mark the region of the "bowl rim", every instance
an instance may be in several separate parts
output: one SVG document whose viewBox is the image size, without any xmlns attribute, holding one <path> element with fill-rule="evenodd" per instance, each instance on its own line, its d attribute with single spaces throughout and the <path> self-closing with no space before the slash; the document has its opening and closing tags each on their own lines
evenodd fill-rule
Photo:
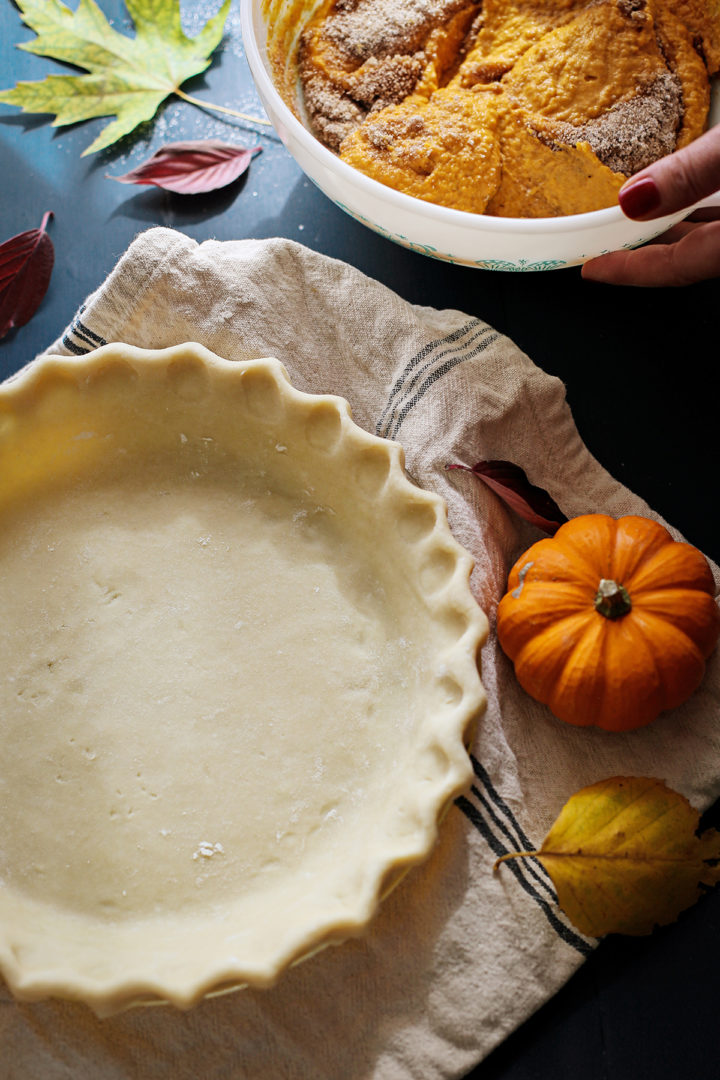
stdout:
<svg viewBox="0 0 720 1080">
<path fill-rule="evenodd" d="M 520 235 L 525 234 L 562 233 L 599 229 L 625 224 L 630 226 L 651 225 L 657 235 L 690 212 L 690 208 L 647 222 L 639 222 L 625 217 L 619 205 L 572 215 L 530 218 L 493 217 L 443 206 L 402 193 L 367 176 L 343 161 L 306 128 L 285 102 L 269 73 L 255 31 L 253 15 L 260 8 L 262 0 L 240 0 L 241 29 L 247 60 L 261 97 L 270 99 L 282 122 L 308 153 L 350 185 L 372 197 L 381 198 L 388 204 L 406 212 L 418 213 L 418 204 L 422 205 L 423 213 L 437 224 L 476 230 L 480 226 L 487 232 Z M 285 143 L 282 132 L 278 130 L 281 140 Z"/>
</svg>

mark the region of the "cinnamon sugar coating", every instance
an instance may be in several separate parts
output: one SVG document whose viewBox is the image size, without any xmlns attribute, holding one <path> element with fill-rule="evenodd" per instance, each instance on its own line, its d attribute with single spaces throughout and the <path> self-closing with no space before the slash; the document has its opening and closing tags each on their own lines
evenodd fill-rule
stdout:
<svg viewBox="0 0 720 1080">
<path fill-rule="evenodd" d="M 506 216 L 554 216 L 612 205 L 625 178 L 699 135 L 706 127 L 711 79 L 720 66 L 720 14 L 712 15 L 700 0 L 405 0 L 330 0 L 307 25 L 300 42 L 299 69 L 306 110 L 314 133 L 351 165 L 402 192 L 462 210 Z"/>
</svg>

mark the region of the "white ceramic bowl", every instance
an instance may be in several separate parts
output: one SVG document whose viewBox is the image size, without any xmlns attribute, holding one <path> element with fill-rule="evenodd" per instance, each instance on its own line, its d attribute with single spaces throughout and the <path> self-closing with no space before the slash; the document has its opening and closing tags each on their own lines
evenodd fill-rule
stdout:
<svg viewBox="0 0 720 1080">
<path fill-rule="evenodd" d="M 268 51 L 268 23 L 298 9 L 298 0 L 241 0 L 242 33 L 247 57 L 264 109 L 284 144 L 306 174 L 339 207 L 370 228 L 405 247 L 444 261 L 485 269 L 512 271 L 550 270 L 579 264 L 610 250 L 633 248 L 657 236 L 686 215 L 687 211 L 650 222 L 634 222 L 625 217 L 618 206 L 564 217 L 530 219 L 489 217 L 438 206 L 396 191 L 353 169 L 317 140 L 297 117 L 303 113 L 298 101 L 297 84 L 290 80 L 298 115 L 288 106 L 277 88 Z M 720 122 L 720 97 L 715 89 L 711 121 Z M 295 39 L 302 28 L 294 18 Z M 305 18 L 312 11 L 312 2 L 305 7 Z"/>
</svg>

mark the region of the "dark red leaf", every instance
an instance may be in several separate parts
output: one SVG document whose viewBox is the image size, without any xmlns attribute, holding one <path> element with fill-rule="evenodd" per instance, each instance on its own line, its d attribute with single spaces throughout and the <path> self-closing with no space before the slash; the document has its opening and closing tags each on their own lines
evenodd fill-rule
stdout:
<svg viewBox="0 0 720 1080">
<path fill-rule="evenodd" d="M 53 212 L 46 212 L 39 228 L 27 230 L 12 237 L 0 245 L 0 338 L 4 337 L 11 328 L 24 326 L 34 315 L 47 291 L 54 263 L 54 247 L 45 229 Z"/>
<path fill-rule="evenodd" d="M 451 469 L 459 469 L 474 473 L 519 515 L 551 536 L 567 519 L 551 496 L 543 489 L 530 483 L 523 469 L 511 462 L 499 460 L 480 461 L 472 467 L 456 464 L 447 466 Z"/>
<path fill-rule="evenodd" d="M 261 147 L 247 148 L 214 140 L 199 140 L 169 144 L 162 147 L 147 160 L 123 176 L 108 176 L 118 182 L 142 185 L 154 185 L 180 194 L 192 194 L 208 192 L 230 184 L 246 171 L 253 157 L 261 151 Z"/>
</svg>

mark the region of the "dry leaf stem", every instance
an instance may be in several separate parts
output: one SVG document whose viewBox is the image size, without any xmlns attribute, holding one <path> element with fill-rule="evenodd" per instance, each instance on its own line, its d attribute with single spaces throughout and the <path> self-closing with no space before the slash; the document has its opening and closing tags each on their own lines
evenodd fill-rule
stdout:
<svg viewBox="0 0 720 1080">
<path fill-rule="evenodd" d="M 204 109 L 211 110 L 224 113 L 249 122 L 270 126 L 269 119 L 256 117 L 224 106 L 211 103 L 196 98 L 186 93 L 178 88 L 174 92 L 178 96 L 187 102 Z"/>
</svg>

